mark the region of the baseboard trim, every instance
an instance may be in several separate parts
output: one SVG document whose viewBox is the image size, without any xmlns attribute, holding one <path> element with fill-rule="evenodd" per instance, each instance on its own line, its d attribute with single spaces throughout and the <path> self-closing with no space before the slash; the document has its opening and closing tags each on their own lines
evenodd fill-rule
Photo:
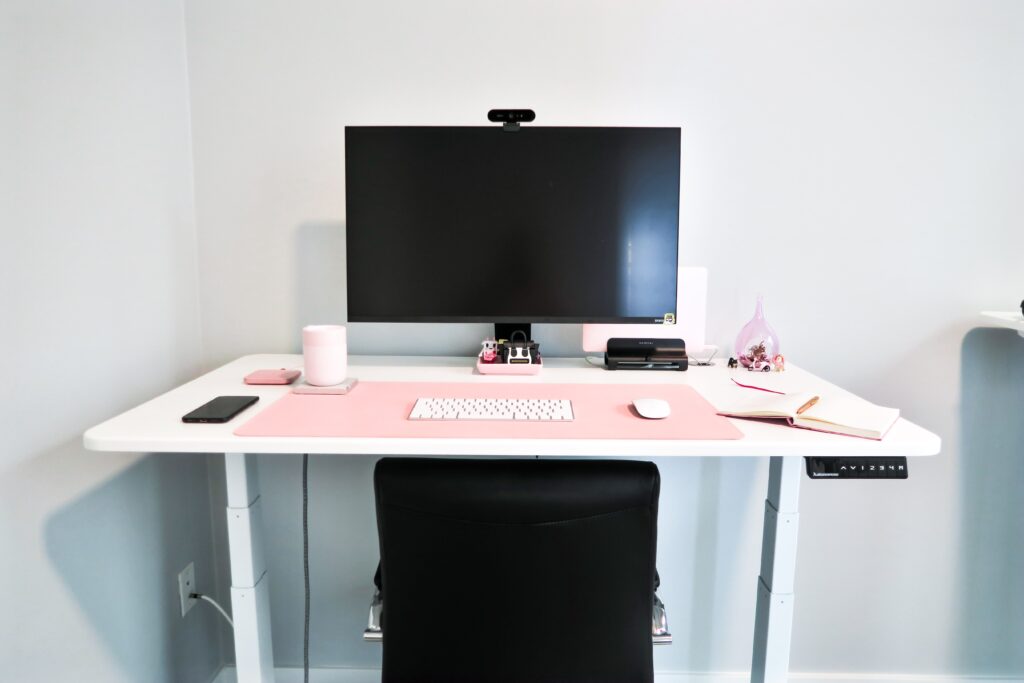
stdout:
<svg viewBox="0 0 1024 683">
<path fill-rule="evenodd" d="M 1024 677 L 1010 677 L 960 676 L 915 674 L 857 673 L 790 673 L 789 680 L 793 683 L 1024 683 Z M 328 668 L 317 668 L 310 671 L 310 683 L 380 683 L 380 669 Z M 655 683 L 741 683 L 749 680 L 749 672 L 686 673 L 667 672 L 655 674 Z M 303 673 L 301 668 L 275 668 L 276 683 L 303 683 Z M 212 683 L 237 683 L 234 667 L 224 667 Z"/>
</svg>

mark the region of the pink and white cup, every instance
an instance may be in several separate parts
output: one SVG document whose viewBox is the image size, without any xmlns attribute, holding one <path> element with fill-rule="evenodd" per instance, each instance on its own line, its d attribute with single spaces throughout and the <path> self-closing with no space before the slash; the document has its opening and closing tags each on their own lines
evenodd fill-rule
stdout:
<svg viewBox="0 0 1024 683">
<path fill-rule="evenodd" d="M 331 386 L 339 384 L 345 380 L 347 375 L 347 339 L 346 328 L 341 325 L 308 325 L 302 330 L 305 382 L 315 386 Z"/>
</svg>

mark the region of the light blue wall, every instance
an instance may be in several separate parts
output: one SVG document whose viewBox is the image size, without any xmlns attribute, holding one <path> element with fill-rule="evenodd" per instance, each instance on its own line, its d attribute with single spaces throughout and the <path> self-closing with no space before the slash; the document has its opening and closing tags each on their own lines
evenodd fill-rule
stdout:
<svg viewBox="0 0 1024 683">
<path fill-rule="evenodd" d="M 195 233 L 182 7 L 178 0 L 47 2 L 17 1 L 0 3 L 0 356 L 3 360 L 0 418 L 3 447 L 0 451 L 0 680 L 24 683 L 68 681 L 115 683 L 201 683 L 211 679 L 221 662 L 219 617 L 207 606 L 180 617 L 175 575 L 194 560 L 201 590 L 215 590 L 215 573 L 207 455 L 156 456 L 87 452 L 81 442 L 84 430 L 192 377 L 201 369 Z"/>
</svg>

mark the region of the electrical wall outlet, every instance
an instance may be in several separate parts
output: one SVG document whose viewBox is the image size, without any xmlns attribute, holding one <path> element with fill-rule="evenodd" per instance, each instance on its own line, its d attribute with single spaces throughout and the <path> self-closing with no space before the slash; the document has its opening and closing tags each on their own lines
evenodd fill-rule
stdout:
<svg viewBox="0 0 1024 683">
<path fill-rule="evenodd" d="M 195 577 L 194 562 L 190 562 L 178 575 L 178 587 L 180 600 L 181 614 L 183 618 L 193 606 L 197 603 L 198 599 L 190 597 L 191 593 L 195 592 Z"/>
</svg>

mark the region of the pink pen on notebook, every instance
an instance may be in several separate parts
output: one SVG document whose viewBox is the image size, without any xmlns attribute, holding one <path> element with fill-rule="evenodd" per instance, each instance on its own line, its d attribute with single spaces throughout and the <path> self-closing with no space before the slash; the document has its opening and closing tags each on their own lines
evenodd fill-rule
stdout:
<svg viewBox="0 0 1024 683">
<path fill-rule="evenodd" d="M 778 391 L 757 386 L 744 384 L 739 382 L 733 378 L 732 381 L 739 386 L 743 388 L 747 388 L 776 394 L 785 395 L 785 392 Z"/>
</svg>

